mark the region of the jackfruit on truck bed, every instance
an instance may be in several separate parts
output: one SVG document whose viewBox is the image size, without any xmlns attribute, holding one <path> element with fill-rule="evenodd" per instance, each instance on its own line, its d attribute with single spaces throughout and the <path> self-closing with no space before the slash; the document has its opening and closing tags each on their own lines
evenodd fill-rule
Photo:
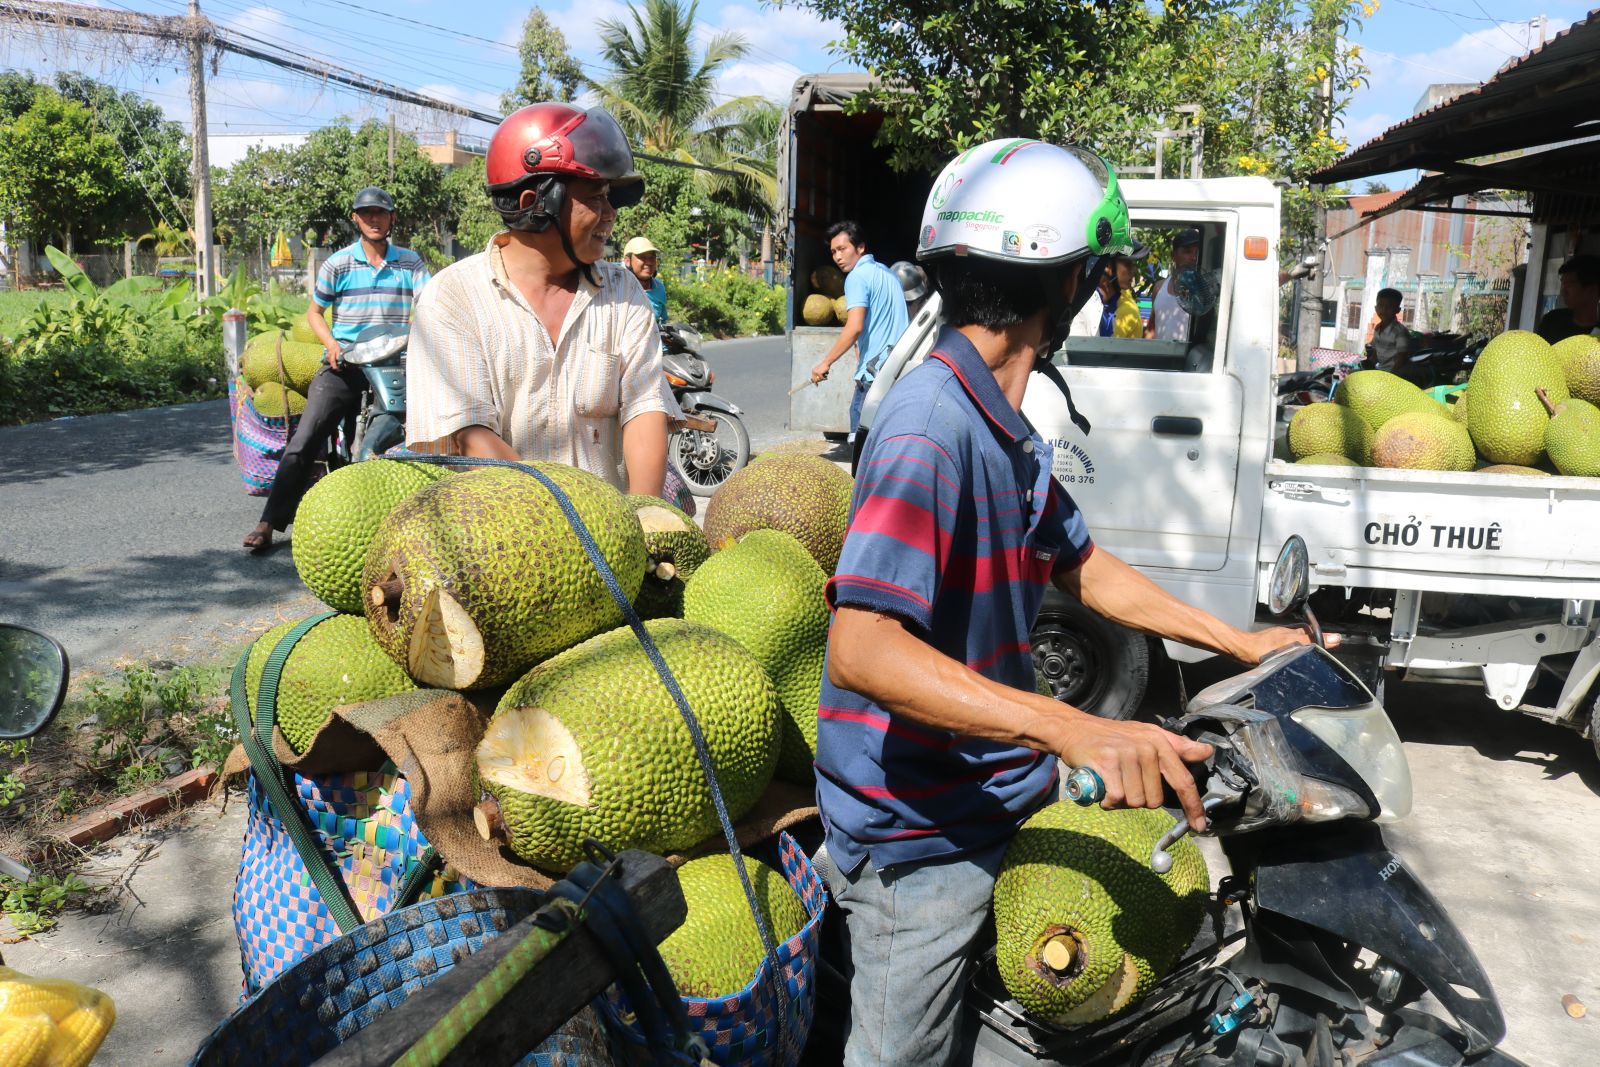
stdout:
<svg viewBox="0 0 1600 1067">
<path fill-rule="evenodd" d="M 1572 398 L 1558 405 L 1549 402 L 1544 391 L 1540 389 L 1540 395 L 1551 415 L 1546 431 L 1545 444 L 1549 458 L 1561 475 L 1595 477 L 1600 476 L 1600 408 L 1582 399 Z"/>
<path fill-rule="evenodd" d="M 848 520 L 853 482 L 850 475 L 833 463 L 816 455 L 786 453 L 752 464 L 734 474 L 713 494 L 706 512 L 705 533 L 713 550 L 724 548 L 754 529 L 773 529 L 790 533 L 804 546 L 827 575 L 833 575 L 841 553 Z"/>
<path fill-rule="evenodd" d="M 1533 465 L 1543 456 L 1545 431 L 1549 417 L 1535 390 L 1544 387 L 1552 402 L 1558 404 L 1569 398 L 1563 372 L 1550 353 L 1550 346 L 1535 333 L 1518 330 L 1505 332 L 1492 339 L 1476 361 L 1470 379 L 1471 398 L 1467 426 L 1476 449 L 1485 459 L 1498 464 Z"/>
<path fill-rule="evenodd" d="M 776 775 L 799 785 L 812 783 L 817 737 L 817 716 L 829 624 L 825 574 L 797 540 L 782 531 L 758 530 L 746 534 L 737 544 L 714 554 L 692 577 L 684 594 L 684 618 L 713 628 L 735 639 L 759 661 L 777 688 L 783 708 L 782 739 Z"/>
<path fill-rule="evenodd" d="M 1571 396 L 1600 406 L 1600 339 L 1590 334 L 1581 334 L 1566 338 L 1551 346 L 1551 355 L 1562 367 L 1566 385 Z"/>
<path fill-rule="evenodd" d="M 1291 451 L 1297 460 L 1308 456 L 1331 454 L 1354 457 L 1361 465 L 1370 462 L 1370 452 L 1373 430 L 1358 413 L 1342 405 L 1330 402 L 1316 402 L 1303 407 L 1291 418 L 1288 430 L 1288 439 Z"/>
<path fill-rule="evenodd" d="M 1404 412 L 1421 411 L 1436 414 L 1448 414 L 1447 409 L 1412 383 L 1391 372 L 1380 370 L 1362 370 L 1349 375 L 1336 389 L 1335 402 L 1345 406 L 1359 415 L 1375 433 L 1393 417 Z"/>
<path fill-rule="evenodd" d="M 482 785 L 494 796 L 513 852 L 540 868 L 564 872 L 583 858 L 582 841 L 591 836 L 613 849 L 637 848 L 658 853 L 687 850 L 719 831 L 719 821 L 684 717 L 630 627 L 622 627 L 591 639 L 535 667 L 506 691 L 476 752 L 476 765 Z M 736 821 L 753 806 L 770 782 L 778 753 L 779 696 L 759 663 L 734 640 L 707 627 L 673 618 L 645 623 L 700 725 L 730 817 Z"/>
<path fill-rule="evenodd" d="M 1377 467 L 1443 471 L 1471 471 L 1476 460 L 1471 439 L 1465 426 L 1447 416 L 1418 411 L 1402 413 L 1389 420 L 1374 438 L 1372 449 L 1373 462 Z"/>
<path fill-rule="evenodd" d="M 660 944 L 660 953 L 681 995 L 713 999 L 738 992 L 751 981 L 766 954 L 732 857 L 724 852 L 689 860 L 676 870 L 687 908 L 685 920 Z M 746 855 L 744 861 L 757 901 L 776 945 L 781 945 L 803 928 L 808 918 L 802 900 L 779 871 Z"/>
<path fill-rule="evenodd" d="M 365 612 L 378 644 L 417 681 L 441 689 L 485 689 L 511 680 L 536 663 L 622 622 L 622 613 L 552 493 L 532 475 L 508 468 L 488 468 L 434 481 L 398 504 L 380 524 L 364 564 Z M 637 595 L 643 576 L 646 550 L 639 520 L 620 492 L 598 477 L 564 464 L 532 463 L 566 493 L 629 601 Z"/>
<path fill-rule="evenodd" d="M 1154 845 L 1175 822 L 1160 809 L 1105 810 L 1061 800 L 1042 809 L 1024 823 L 1007 850 L 995 883 L 996 963 L 1005 988 L 1024 1009 L 1054 1023 L 1072 1025 L 1108 1018 L 1139 999 L 1174 966 L 1199 931 L 1210 883 L 1205 861 L 1192 839 L 1183 838 L 1168 850 L 1175 860 L 1169 873 L 1158 875 L 1149 866 Z"/>
<path fill-rule="evenodd" d="M 1295 461 L 1298 465 L 1317 465 L 1355 467 L 1363 466 L 1345 456 L 1333 453 L 1320 453 L 1306 456 Z"/>
</svg>

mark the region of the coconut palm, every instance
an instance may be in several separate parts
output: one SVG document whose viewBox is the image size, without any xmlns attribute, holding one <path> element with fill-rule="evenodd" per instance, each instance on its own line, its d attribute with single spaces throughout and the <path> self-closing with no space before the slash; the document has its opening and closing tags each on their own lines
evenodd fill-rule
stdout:
<svg viewBox="0 0 1600 1067">
<path fill-rule="evenodd" d="M 644 0 L 643 6 L 630 6 L 629 18 L 600 20 L 601 52 L 613 74 L 594 84 L 599 99 L 646 152 L 727 172 L 695 171 L 701 193 L 740 208 L 769 216 L 777 199 L 773 152 L 776 106 L 758 95 L 716 100 L 715 77 L 747 53 L 749 46 L 740 33 L 718 33 L 709 40 L 697 59 L 693 41 L 698 0 Z M 761 136 L 769 124 L 774 133 Z"/>
</svg>

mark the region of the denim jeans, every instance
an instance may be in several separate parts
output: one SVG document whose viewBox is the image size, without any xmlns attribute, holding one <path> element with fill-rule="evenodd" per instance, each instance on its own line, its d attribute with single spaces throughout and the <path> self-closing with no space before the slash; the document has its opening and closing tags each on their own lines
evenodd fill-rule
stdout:
<svg viewBox="0 0 1600 1067">
<path fill-rule="evenodd" d="M 861 411 L 865 398 L 872 385 L 872 381 L 861 381 L 856 381 L 849 412 L 850 432 L 853 437 L 859 426 Z"/>
<path fill-rule="evenodd" d="M 847 1067 L 888 1067 L 893 1064 L 932 1067 L 948 1064 L 958 1049 L 963 1018 L 962 997 L 975 944 L 988 921 L 995 877 L 1006 848 L 1004 843 L 983 852 L 921 863 L 899 864 L 878 872 L 869 860 L 848 876 L 839 871 L 823 847 L 812 860 L 843 913 L 851 1007 L 844 1062 Z"/>
</svg>

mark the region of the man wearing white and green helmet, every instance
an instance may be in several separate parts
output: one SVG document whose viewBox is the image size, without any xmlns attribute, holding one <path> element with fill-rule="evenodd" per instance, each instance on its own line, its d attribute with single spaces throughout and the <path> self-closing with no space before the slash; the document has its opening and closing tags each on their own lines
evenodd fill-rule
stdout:
<svg viewBox="0 0 1600 1067">
<path fill-rule="evenodd" d="M 1030 373 L 1043 369 L 1065 390 L 1047 355 L 1096 285 L 1106 259 L 1130 241 L 1127 210 L 1110 169 L 1092 152 L 1014 138 L 979 145 L 945 167 L 925 206 L 917 251 L 942 295 L 945 324 L 930 354 L 888 393 L 863 449 L 844 551 L 827 592 L 834 611 L 818 715 L 817 796 L 827 839 L 816 861 L 844 915 L 852 1003 L 846 1064 L 947 1064 L 960 1038 L 962 978 L 987 918 L 996 869 L 1019 824 L 1056 795 L 1058 760 L 1095 769 L 1104 780 L 1107 806 L 1160 806 L 1163 780 L 1175 790 L 1192 824 L 1205 824 L 1195 784 L 1184 764 L 1207 756 L 1209 748 L 1144 723 L 1100 719 L 1036 693 L 1028 635 L 1051 583 L 1115 622 L 1254 662 L 1305 635 L 1286 629 L 1246 633 L 1182 603 L 1093 543 L 1074 501 L 1051 475 L 1051 449 L 1019 414 Z"/>
</svg>

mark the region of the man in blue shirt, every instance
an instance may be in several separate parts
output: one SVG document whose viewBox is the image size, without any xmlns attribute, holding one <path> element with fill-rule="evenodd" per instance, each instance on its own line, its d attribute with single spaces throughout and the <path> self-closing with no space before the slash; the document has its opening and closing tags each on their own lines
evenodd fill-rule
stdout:
<svg viewBox="0 0 1600 1067">
<path fill-rule="evenodd" d="M 853 347 L 858 347 L 858 361 L 850 413 L 850 431 L 853 436 L 858 427 L 861 407 L 879 366 L 908 325 L 904 288 L 896 276 L 867 252 L 860 226 L 855 221 L 840 221 L 829 228 L 830 252 L 835 263 L 846 276 L 844 291 L 847 307 L 846 321 L 836 342 L 811 372 L 812 383 L 819 383 L 827 378 L 830 367 Z"/>
<path fill-rule="evenodd" d="M 419 254 L 389 242 L 395 216 L 395 200 L 383 189 L 368 186 L 355 196 L 351 218 L 360 236 L 355 243 L 332 254 L 321 267 L 305 320 L 323 345 L 325 360 L 308 388 L 305 408 L 281 459 L 259 523 L 244 537 L 244 547 L 258 554 L 271 546 L 274 531 L 282 531 L 292 522 L 319 451 L 337 425 L 356 409 L 367 383 L 362 368 L 341 363 L 342 346 L 352 343 L 364 328 L 377 325 L 409 326 L 414 298 L 431 276 Z M 324 318 L 323 309 L 333 307 L 332 327 Z"/>
<path fill-rule="evenodd" d="M 846 542 L 827 595 L 834 610 L 818 712 L 817 797 L 827 841 L 814 860 L 843 914 L 852 1012 L 844 1060 L 847 1066 L 949 1063 L 960 1039 L 962 979 L 989 912 L 995 874 L 1016 828 L 1056 794 L 1057 758 L 1101 774 L 1107 807 L 1160 807 L 1163 781 L 1172 786 L 1195 828 L 1205 824 L 1195 782 L 1184 764 L 1208 756 L 1210 748 L 1144 723 L 1100 719 L 1036 693 L 1029 637 L 1047 587 L 1052 585 L 1121 625 L 1229 654 L 1249 664 L 1306 636 L 1288 628 L 1246 633 L 1180 601 L 1091 541 L 1084 518 L 1051 472 L 1051 449 L 1019 414 L 1030 374 L 1093 290 L 1108 255 L 1128 241 L 1128 214 L 1109 168 L 1090 153 L 1015 138 L 978 146 L 948 165 L 925 210 L 918 255 L 933 264 L 947 324 L 927 359 L 898 382 L 883 404 L 861 457 Z M 1008 230 L 1008 213 L 1021 207 L 1027 224 Z"/>
<path fill-rule="evenodd" d="M 636 236 L 628 241 L 624 248 L 623 263 L 639 282 L 654 311 L 658 325 L 666 324 L 668 317 L 667 295 L 664 284 L 658 273 L 658 248 L 645 236 Z"/>
</svg>

